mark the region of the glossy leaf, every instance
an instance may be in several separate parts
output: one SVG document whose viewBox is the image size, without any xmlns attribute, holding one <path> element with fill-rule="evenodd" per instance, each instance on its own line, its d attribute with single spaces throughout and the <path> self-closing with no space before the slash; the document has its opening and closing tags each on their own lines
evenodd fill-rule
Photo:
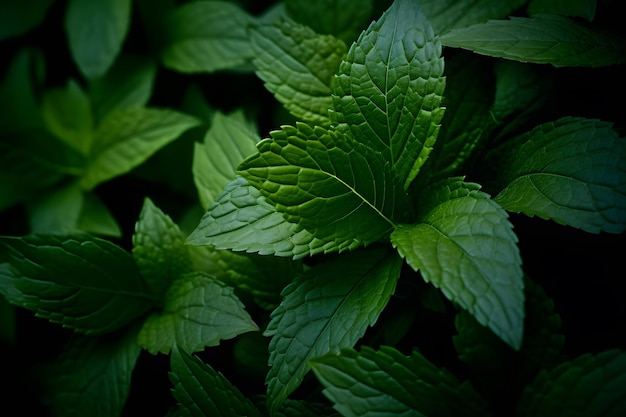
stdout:
<svg viewBox="0 0 626 417">
<path fill-rule="evenodd" d="M 284 289 L 282 304 L 272 313 L 271 320 L 264 334 L 272 337 L 269 348 L 271 368 L 266 377 L 268 388 L 267 394 L 270 412 L 274 413 L 288 396 L 296 389 L 309 369 L 308 360 L 345 347 L 352 347 L 363 335 L 368 327 L 375 323 L 394 291 L 396 282 L 400 275 L 401 259 L 393 253 L 381 247 L 373 247 L 354 252 L 311 268 Z"/>
<path fill-rule="evenodd" d="M 330 115 L 341 132 L 350 132 L 355 139 L 383 155 L 401 180 L 406 190 L 415 177 L 431 151 L 436 140 L 444 110 L 441 103 L 445 85 L 443 74 L 444 64 L 441 55 L 441 45 L 427 19 L 423 16 L 415 2 L 408 0 L 397 0 L 382 16 L 367 29 L 351 47 L 346 58 L 341 64 L 333 86 L 334 113 Z"/>
<path fill-rule="evenodd" d="M 464 182 L 459 178 L 451 178 L 427 190 L 421 197 L 421 216 L 416 224 L 397 226 L 391 237 L 392 243 L 413 269 L 420 271 L 423 278 L 442 290 L 446 297 L 468 311 L 482 324 L 488 327 L 503 340 L 515 349 L 519 349 L 522 341 L 524 312 L 523 275 L 516 235 L 506 213 L 474 184 Z"/>
<path fill-rule="evenodd" d="M 494 199 L 506 210 L 549 219 L 593 233 L 605 232 L 621 234 L 626 228 L 626 140 L 618 136 L 611 123 L 590 119 L 567 117 L 551 122 L 545 123 L 520 136 L 508 144 L 504 155 L 497 163 L 500 168 L 497 172 L 497 178 L 504 187 Z"/>
</svg>

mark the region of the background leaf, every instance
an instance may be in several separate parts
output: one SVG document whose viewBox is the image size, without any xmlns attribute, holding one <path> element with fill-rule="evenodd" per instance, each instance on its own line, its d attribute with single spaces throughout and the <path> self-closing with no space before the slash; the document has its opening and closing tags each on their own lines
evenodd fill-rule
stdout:
<svg viewBox="0 0 626 417">
<path fill-rule="evenodd" d="M 96 78 L 105 74 L 117 56 L 121 49 L 129 28 L 132 4 L 131 0 L 104 0 L 95 2 L 90 0 L 69 0 L 66 15 L 65 28 L 67 33 L 70 50 L 73 58 L 83 75 L 90 79 Z"/>
<path fill-rule="evenodd" d="M 334 112 L 330 116 L 341 131 L 350 131 L 353 137 L 370 148 L 382 153 L 403 183 L 406 190 L 431 151 L 436 139 L 444 112 L 441 102 L 445 84 L 440 40 L 435 37 L 432 28 L 415 3 L 409 0 L 397 0 L 382 16 L 367 29 L 351 47 L 336 76 L 333 91 Z"/>
<path fill-rule="evenodd" d="M 550 13 L 573 17 L 582 17 L 589 21 L 592 21 L 595 15 L 597 4 L 597 0 L 571 0 L 567 1 L 563 0 L 530 0 L 528 6 L 527 11 L 529 15 L 542 14 Z"/>
<path fill-rule="evenodd" d="M 420 219 L 415 224 L 397 226 L 391 237 L 391 242 L 412 268 L 420 271 L 423 278 L 441 290 L 447 298 L 469 311 L 480 323 L 488 327 L 497 335 L 515 349 L 519 349 L 522 341 L 524 310 L 523 275 L 517 240 L 506 213 L 484 193 L 480 192 L 476 184 L 462 182 L 460 178 L 452 178 L 430 188 L 422 194 Z"/>
<path fill-rule="evenodd" d="M 288 395 L 296 389 L 309 369 L 307 360 L 331 352 L 336 352 L 345 347 L 352 347 L 365 332 L 367 328 L 375 323 L 395 290 L 395 285 L 400 273 L 401 261 L 397 255 L 381 247 L 373 247 L 357 251 L 318 265 L 310 269 L 284 289 L 282 304 L 272 313 L 271 320 L 264 334 L 272 337 L 269 348 L 271 368 L 266 377 L 268 402 L 271 414 L 275 413 Z"/>
<path fill-rule="evenodd" d="M 618 136 L 611 123 L 589 119 L 567 117 L 538 126 L 507 144 L 504 157 L 499 158 L 497 178 L 504 187 L 494 199 L 506 210 L 549 219 L 593 233 L 604 231 L 612 233 L 622 233 L 626 228 L 626 139 Z"/>
</svg>

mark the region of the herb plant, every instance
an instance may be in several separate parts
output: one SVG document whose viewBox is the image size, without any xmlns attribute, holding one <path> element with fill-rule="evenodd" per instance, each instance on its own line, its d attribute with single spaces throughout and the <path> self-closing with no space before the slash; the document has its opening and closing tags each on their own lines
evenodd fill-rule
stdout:
<svg viewBox="0 0 626 417">
<path fill-rule="evenodd" d="M 7 5 L 0 39 L 13 53 L 0 92 L 2 98 L 0 284 L 4 359 L 18 358 L 14 372 L 29 389 L 27 410 L 53 416 L 122 416 L 126 415 L 211 416 L 543 416 L 576 413 L 591 417 L 626 414 L 626 343 L 615 341 L 586 346 L 571 342 L 558 308 L 571 294 L 549 288 L 551 269 L 540 260 L 547 247 L 523 246 L 549 235 L 583 237 L 611 247 L 622 243 L 626 222 L 626 146 L 622 116 L 607 100 L 610 90 L 592 88 L 603 83 L 619 89 L 626 58 L 626 41 L 609 18 L 613 5 L 584 0 L 570 2 L 528 1 L 343 0 L 264 2 L 212 1 L 174 2 L 70 0 L 66 2 L 39 1 L 26 19 L 27 5 Z M 64 31 L 59 38 L 42 36 L 61 21 Z M 617 308 L 612 329 L 620 329 L 626 314 Z"/>
</svg>

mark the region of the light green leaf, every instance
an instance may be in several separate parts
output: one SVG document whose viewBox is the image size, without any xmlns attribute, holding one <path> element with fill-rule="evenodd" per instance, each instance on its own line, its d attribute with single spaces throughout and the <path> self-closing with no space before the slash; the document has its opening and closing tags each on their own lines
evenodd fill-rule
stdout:
<svg viewBox="0 0 626 417">
<path fill-rule="evenodd" d="M 489 19 L 500 19 L 508 17 L 517 9 L 525 4 L 526 0 L 420 0 L 419 5 L 420 9 L 427 18 L 437 34 L 442 34 L 454 28 L 460 28 L 483 22 Z"/>
<path fill-rule="evenodd" d="M 255 55 L 254 64 L 257 68 L 257 74 L 265 83 L 266 87 L 287 110 L 299 120 L 321 125 L 330 125 L 329 113 L 332 106 L 331 87 L 332 79 L 346 53 L 346 44 L 330 35 L 319 35 L 307 26 L 300 25 L 286 18 L 273 24 L 253 26 L 250 32 L 252 45 Z"/>
<path fill-rule="evenodd" d="M 189 354 L 181 347 L 174 345 L 172 349 L 171 360 L 171 371 L 168 376 L 173 385 L 172 393 L 182 411 L 182 415 L 196 417 L 238 417 L 242 416 L 251 417 L 261 417 L 261 413 L 250 400 L 243 395 L 226 377 L 198 358 Z"/>
<path fill-rule="evenodd" d="M 263 194 L 289 222 L 295 223 L 317 238 L 325 241 L 337 239 L 360 247 L 385 238 L 393 227 L 393 220 L 400 217 L 407 205 L 406 196 L 397 178 L 390 172 L 381 154 L 360 146 L 340 133 L 317 126 L 313 127 L 299 122 L 296 127 L 283 126 L 282 130 L 271 132 L 272 138 L 261 141 L 258 146 L 259 153 L 246 159 L 239 168 L 239 173 Z"/>
<path fill-rule="evenodd" d="M 556 14 L 573 17 L 582 17 L 591 22 L 596 14 L 597 0 L 531 0 L 528 5 L 527 11 L 529 15 L 544 14 Z"/>
<path fill-rule="evenodd" d="M 578 415 L 588 417 L 618 417 L 626 414 L 626 352 L 616 349 L 611 349 L 595 354 L 584 354 L 571 361 L 563 363 L 548 371 L 542 371 L 537 377 L 524 391 L 520 399 L 516 417 L 550 417 L 558 415 Z"/>
<path fill-rule="evenodd" d="M 173 282 L 165 296 L 163 309 L 149 316 L 139 333 L 138 342 L 143 348 L 154 354 L 160 353 L 168 354 L 173 346 L 177 345 L 182 349 L 191 352 L 201 351 L 206 347 L 218 345 L 221 340 L 230 339 L 242 333 L 259 330 L 246 311 L 244 306 L 234 293 L 232 288 L 203 272 L 195 272 L 182 275 Z"/>
<path fill-rule="evenodd" d="M 170 14 L 166 22 L 166 45 L 162 52 L 161 58 L 164 66 L 185 73 L 211 72 L 239 67 L 251 61 L 253 54 L 247 32 L 247 27 L 254 22 L 254 18 L 248 14 L 236 4 L 224 1 L 196 1 L 181 5 Z"/>
<path fill-rule="evenodd" d="M 451 30 L 440 38 L 444 46 L 467 49 L 480 54 L 519 61 L 558 66 L 597 67 L 617 64 L 626 62 L 626 40 L 615 35 L 584 26 L 566 17 L 555 15 L 537 15 L 531 18 L 519 17 L 511 17 L 507 20 L 494 20 L 464 28 Z"/>
<path fill-rule="evenodd" d="M 545 123 L 520 136 L 508 144 L 504 156 L 499 158 L 497 175 L 500 183 L 506 187 L 494 198 L 505 210 L 548 219 L 593 233 L 604 231 L 611 233 L 622 233 L 626 228 L 626 140 L 618 136 L 611 123 L 590 119 L 567 117 L 553 122 Z"/>
<path fill-rule="evenodd" d="M 74 60 L 83 74 L 90 79 L 96 78 L 105 74 L 117 56 L 121 48 L 129 27 L 132 4 L 131 0 L 103 0 L 99 1 L 83 0 L 69 0 L 66 12 L 65 28 L 67 33 L 70 51 Z"/>
<path fill-rule="evenodd" d="M 103 182 L 127 172 L 147 159 L 162 147 L 179 137 L 181 133 L 199 124 L 197 119 L 188 115 L 171 110 L 148 108 L 136 108 L 132 109 L 120 109 L 109 114 L 95 132 L 94 143 L 87 168 L 82 178 L 81 185 L 86 189 L 91 189 Z"/>
<path fill-rule="evenodd" d="M 65 143 L 78 151 L 84 155 L 88 154 L 92 144 L 93 118 L 89 98 L 81 88 L 74 80 L 70 80 L 66 87 L 56 87 L 48 90 L 43 94 L 41 109 L 44 120 L 49 130 Z"/>
<path fill-rule="evenodd" d="M 397 255 L 382 247 L 372 247 L 353 252 L 336 259 L 319 264 L 306 271 L 283 291 L 283 303 L 271 314 L 271 320 L 264 334 L 272 337 L 269 348 L 271 368 L 266 377 L 268 402 L 271 414 L 275 413 L 288 395 L 296 389 L 309 369 L 308 360 L 345 347 L 352 347 L 364 334 L 368 326 L 374 325 L 394 291 L 402 263 Z"/>
<path fill-rule="evenodd" d="M 192 270 L 192 262 L 185 243 L 185 238 L 178 227 L 169 216 L 162 212 L 150 199 L 146 197 L 138 220 L 135 225 L 135 232 L 132 237 L 133 248 L 132 255 L 145 281 L 157 300 L 161 300 L 175 278 Z"/>
<path fill-rule="evenodd" d="M 130 392 L 133 369 L 142 350 L 136 342 L 137 330 L 132 328 L 114 337 L 106 337 L 83 336 L 72 340 L 59 359 L 53 363 L 46 380 L 47 396 L 50 400 L 50 409 L 55 417 L 79 417 L 84 416 L 103 417 L 120 416 Z"/>
<path fill-rule="evenodd" d="M 447 370 L 438 368 L 415 350 L 409 357 L 391 347 L 383 346 L 377 351 L 364 345 L 359 353 L 353 349 L 342 349 L 339 355 L 327 355 L 309 360 L 314 373 L 325 387 L 324 394 L 335 403 L 334 407 L 345 417 L 403 416 L 411 417 L 466 416 L 470 417 L 490 415 L 484 402 L 468 383 L 461 382 Z"/>
<path fill-rule="evenodd" d="M 346 58 L 342 63 L 333 85 L 334 112 L 330 114 L 334 122 L 342 132 L 350 131 L 355 139 L 372 149 L 382 153 L 407 189 L 433 148 L 444 112 L 441 102 L 445 86 L 444 63 L 441 57 L 441 45 L 432 28 L 415 3 L 410 0 L 396 0 L 377 22 L 373 22 L 351 47 Z"/>
<path fill-rule="evenodd" d="M 151 96 L 157 69 L 156 62 L 147 57 L 123 54 L 119 57 L 107 73 L 102 77 L 90 81 L 89 88 L 89 93 L 95 119 L 97 125 L 105 118 L 107 114 L 116 109 L 123 109 L 144 107 Z"/>
<path fill-rule="evenodd" d="M 357 2 L 350 0 L 320 0 L 316 1 L 300 0 L 285 0 L 285 9 L 288 15 L 299 23 L 311 27 L 316 33 L 323 34 L 330 34 L 348 43 L 352 43 L 364 27 L 370 22 L 373 9 L 373 0 L 362 0 Z"/>
<path fill-rule="evenodd" d="M 0 263 L 6 262 L 0 272 L 0 290 L 11 303 L 33 311 L 39 317 L 89 335 L 107 333 L 118 329 L 137 319 L 151 308 L 153 302 L 130 254 L 118 246 L 108 241 L 84 235 L 76 236 L 59 236 L 55 235 L 39 236 L 34 235 L 22 237 L 0 237 Z"/>
<path fill-rule="evenodd" d="M 224 190 L 209 208 L 194 231 L 187 237 L 187 243 L 196 246 L 212 245 L 216 248 L 258 253 L 262 255 L 271 255 L 289 257 L 300 259 L 308 255 L 330 252 L 341 252 L 359 247 L 359 242 L 337 238 L 319 239 L 306 230 L 301 228 L 297 224 L 288 222 L 271 204 L 266 201 L 261 192 L 247 182 L 244 178 L 237 176 Z"/>
<path fill-rule="evenodd" d="M 256 144 L 260 139 L 257 133 L 251 129 L 238 113 L 233 113 L 226 115 L 220 112 L 216 112 L 212 120 L 211 126 L 205 135 L 203 144 L 195 143 L 192 169 L 194 180 L 202 207 L 206 210 L 215 199 L 236 176 L 235 169 L 246 157 L 256 152 Z"/>
<path fill-rule="evenodd" d="M 40 24 L 44 19 L 50 7 L 54 2 L 54 0 L 24 0 L 22 1 L 6 1 L 0 3 L 0 40 L 16 37 L 23 35 Z"/>
<path fill-rule="evenodd" d="M 519 349 L 522 341 L 524 312 L 523 275 L 516 235 L 505 211 L 480 190 L 477 184 L 463 182 L 461 178 L 451 178 L 426 190 L 421 197 L 420 217 L 416 224 L 398 226 L 391 236 L 392 243 L 413 269 L 420 271 L 423 278 L 442 290 L 446 297 L 468 311 L 482 324 L 488 327 L 498 336 L 515 349 Z"/>
</svg>

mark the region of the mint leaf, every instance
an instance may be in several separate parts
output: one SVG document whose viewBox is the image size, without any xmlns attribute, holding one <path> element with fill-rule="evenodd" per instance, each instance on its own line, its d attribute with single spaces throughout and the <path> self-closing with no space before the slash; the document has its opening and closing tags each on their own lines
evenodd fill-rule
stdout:
<svg viewBox="0 0 626 417">
<path fill-rule="evenodd" d="M 88 191 L 83 191 L 83 202 L 77 225 L 78 229 L 91 234 L 120 238 L 122 234 L 120 226 L 108 207 L 102 202 L 96 193 Z"/>
<path fill-rule="evenodd" d="M 626 141 L 617 134 L 610 123 L 592 119 L 566 117 L 556 121 L 543 124 L 520 136 L 506 145 L 505 156 L 499 158 L 497 175 L 500 183 L 506 187 L 494 198 L 505 210 L 548 219 L 593 233 L 604 231 L 611 233 L 622 233 L 626 227 Z"/>
<path fill-rule="evenodd" d="M 526 0 L 420 0 L 419 5 L 420 9 L 428 19 L 437 34 L 442 34 L 454 28 L 460 28 L 483 22 L 489 19 L 493 19 L 506 18 L 519 8 L 525 4 Z"/>
<path fill-rule="evenodd" d="M 121 415 L 130 391 L 133 371 L 141 350 L 136 341 L 137 331 L 133 328 L 119 334 L 116 338 L 85 336 L 75 338 L 65 348 L 61 356 L 47 371 L 46 385 L 48 398 L 50 398 L 50 409 L 54 415 L 107 417 Z"/>
<path fill-rule="evenodd" d="M 334 122 L 342 132 L 350 131 L 353 137 L 370 148 L 382 153 L 390 163 L 392 168 L 407 188 L 416 175 L 431 151 L 437 136 L 444 109 L 441 104 L 445 83 L 443 75 L 444 65 L 441 55 L 441 44 L 434 34 L 432 28 L 415 3 L 409 0 L 398 0 L 375 22 L 367 29 L 351 47 L 336 76 L 333 91 L 334 112 L 331 116 Z"/>
<path fill-rule="evenodd" d="M 272 337 L 269 347 L 271 368 L 266 377 L 268 388 L 267 394 L 270 412 L 274 413 L 292 391 L 296 389 L 309 369 L 307 360 L 331 352 L 337 352 L 344 347 L 352 347 L 365 332 L 367 328 L 375 323 L 394 291 L 402 263 L 398 256 L 383 247 L 372 247 L 349 253 L 339 258 L 319 264 L 306 271 L 284 290 L 282 302 L 271 315 L 271 320 L 264 334 Z"/>
<path fill-rule="evenodd" d="M 226 1 L 201 1 L 184 4 L 175 9 L 168 17 L 165 24 L 165 32 L 166 44 L 161 55 L 161 59 L 164 66 L 177 71 L 186 73 L 211 72 L 239 67 L 251 61 L 253 54 L 247 32 L 247 27 L 254 22 L 254 18 L 248 14 L 237 5 Z"/>
<path fill-rule="evenodd" d="M 559 415 L 582 415 L 591 417 L 610 416 L 619 416 L 626 413 L 626 352 L 616 349 L 611 349 L 595 354 L 584 354 L 571 361 L 563 363 L 548 371 L 542 371 L 537 377 L 525 390 L 520 399 L 516 415 L 520 417 L 530 416 L 537 417 L 544 417 Z"/>
<path fill-rule="evenodd" d="M 225 376 L 218 372 L 195 356 L 191 355 L 175 344 L 172 348 L 171 361 L 171 371 L 168 376 L 173 385 L 172 393 L 178 403 L 181 414 L 186 416 L 253 417 L 261 417 L 261 414 L 251 401 L 244 396 Z"/>
<path fill-rule="evenodd" d="M 86 189 L 91 189 L 103 182 L 127 172 L 143 162 L 161 148 L 175 139 L 183 132 L 199 124 L 198 120 L 191 116 L 171 110 L 148 108 L 134 108 L 130 109 L 120 109 L 109 114 L 102 122 L 95 133 L 94 142 L 89 161 L 81 182 L 82 186 Z"/>
<path fill-rule="evenodd" d="M 197 227 L 187 238 L 187 243 L 196 246 L 212 245 L 216 248 L 258 253 L 262 255 L 272 255 L 290 257 L 300 259 L 308 255 L 330 252 L 341 252 L 359 247 L 359 242 L 337 238 L 319 239 L 306 230 L 301 228 L 297 224 L 288 222 L 263 196 L 260 191 L 251 185 L 242 176 L 237 176 L 224 190 L 210 206 Z"/>
<path fill-rule="evenodd" d="M 257 133 L 249 128 L 238 112 L 227 115 L 217 111 L 212 120 L 211 126 L 205 135 L 203 144 L 195 143 L 192 169 L 195 183 L 202 207 L 206 210 L 213 201 L 235 177 L 235 169 L 245 158 L 256 151 L 255 145 L 260 139 Z"/>
<path fill-rule="evenodd" d="M 90 102 L 86 94 L 74 80 L 69 80 L 67 87 L 57 87 L 47 90 L 44 94 L 42 100 L 42 116 L 49 130 L 64 142 L 84 155 L 88 155 L 92 142 L 93 119 Z"/>
<path fill-rule="evenodd" d="M 257 326 L 246 311 L 244 306 L 234 294 L 232 288 L 203 272 L 195 272 L 182 275 L 175 280 L 166 293 L 162 311 L 154 312 L 145 322 L 138 336 L 138 343 L 145 349 L 154 354 L 161 353 L 168 354 L 175 344 L 186 351 L 193 352 L 200 351 L 206 347 L 218 345 L 221 340 L 230 339 L 242 333 L 258 330 Z"/>
<path fill-rule="evenodd" d="M 175 278 L 192 270 L 192 262 L 185 243 L 185 238 L 178 227 L 169 216 L 162 212 L 149 198 L 145 198 L 139 218 L 135 225 L 135 232 L 132 237 L 133 248 L 132 255 L 146 283 L 154 295 L 155 299 L 161 300 Z"/>
<path fill-rule="evenodd" d="M 273 24 L 253 26 L 250 32 L 252 44 L 255 55 L 254 64 L 257 68 L 257 74 L 265 83 L 266 88 L 275 95 L 276 99 L 284 105 L 287 110 L 299 120 L 321 125 L 330 125 L 328 110 L 332 107 L 331 84 L 333 77 L 346 53 L 346 44 L 330 35 L 321 35 L 314 32 L 310 27 L 298 24 L 290 20 L 283 19 Z"/>
<path fill-rule="evenodd" d="M 597 4 L 597 0 L 530 0 L 527 11 L 529 15 L 544 14 L 556 14 L 573 17 L 582 17 L 591 22 L 595 15 Z"/>
<path fill-rule="evenodd" d="M 438 368 L 415 350 L 409 357 L 391 347 L 383 346 L 377 351 L 364 345 L 359 353 L 353 349 L 342 349 L 339 355 L 327 355 L 309 360 L 314 373 L 325 387 L 324 394 L 335 403 L 335 407 L 343 416 L 352 417 L 387 415 L 396 415 L 420 417 L 455 416 L 490 416 L 485 404 L 468 383 L 461 382 L 447 370 Z"/>
<path fill-rule="evenodd" d="M 298 122 L 296 127 L 283 126 L 282 130 L 271 132 L 272 138 L 261 141 L 258 146 L 259 153 L 246 159 L 239 168 L 239 173 L 252 185 L 260 190 L 269 202 L 291 222 L 306 230 L 319 239 L 327 241 L 333 239 L 360 246 L 366 245 L 386 237 L 394 225 L 392 219 L 397 218 L 406 206 L 406 196 L 380 154 L 361 147 L 338 132 L 330 131 L 318 126 L 314 127 Z"/>
<path fill-rule="evenodd" d="M 493 20 L 465 28 L 455 29 L 443 35 L 440 39 L 444 46 L 463 48 L 484 55 L 540 64 L 551 64 L 555 66 L 597 67 L 626 62 L 626 40 L 609 33 L 586 27 L 566 17 L 544 14 L 530 18 L 520 17 L 511 17 L 507 20 Z"/>
<path fill-rule="evenodd" d="M 319 0 L 314 2 L 305 0 L 285 0 L 285 9 L 288 15 L 299 23 L 311 27 L 316 33 L 323 34 L 330 34 L 348 43 L 353 42 L 365 25 L 369 23 L 373 9 L 374 4 L 373 0 L 362 0 L 358 2 L 342 0 Z"/>
<path fill-rule="evenodd" d="M 87 236 L 33 236 L 20 237 L 0 237 L 0 264 L 5 263 L 0 272 L 0 290 L 11 303 L 34 311 L 37 316 L 89 335 L 107 333 L 119 329 L 147 312 L 152 306 L 152 301 L 130 254 L 111 242 Z"/>
<path fill-rule="evenodd" d="M 451 178 L 428 189 L 421 196 L 420 218 L 416 224 L 397 226 L 391 237 L 391 242 L 412 268 L 420 271 L 423 278 L 442 290 L 446 297 L 468 311 L 482 324 L 488 327 L 498 336 L 515 349 L 519 349 L 522 341 L 524 310 L 523 275 L 516 236 L 506 213 L 487 194 L 480 192 L 477 184 L 463 182 L 461 178 Z"/>
<path fill-rule="evenodd" d="M 65 24 L 70 50 L 74 60 L 83 74 L 90 79 L 96 78 L 105 74 L 115 59 L 121 48 L 129 27 L 132 4 L 131 0 L 107 0 L 94 2 L 90 0 L 70 0 L 67 7 Z"/>
<path fill-rule="evenodd" d="M 44 19 L 50 7 L 54 1 L 52 0 L 33 0 L 35 1 L 12 2 L 3 2 L 0 6 L 0 40 L 16 37 L 23 35 L 40 24 Z"/>
</svg>

